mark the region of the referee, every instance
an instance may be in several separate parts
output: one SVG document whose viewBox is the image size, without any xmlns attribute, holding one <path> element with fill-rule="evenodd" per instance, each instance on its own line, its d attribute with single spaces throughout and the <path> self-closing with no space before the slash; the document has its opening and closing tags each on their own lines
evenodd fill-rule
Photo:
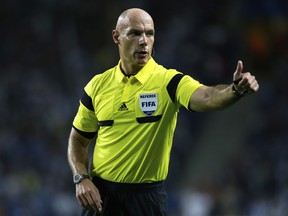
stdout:
<svg viewBox="0 0 288 216">
<path fill-rule="evenodd" d="M 73 173 L 77 200 L 83 208 L 82 216 L 163 216 L 167 215 L 166 201 L 167 197 L 163 184 L 167 176 L 173 136 L 176 125 L 178 110 L 182 105 L 188 110 L 199 111 L 209 111 L 224 108 L 236 102 L 242 97 L 257 91 L 259 87 L 256 79 L 248 72 L 244 72 L 242 62 L 238 61 L 232 84 L 226 85 L 206 86 L 191 77 L 173 69 L 168 69 L 156 63 L 151 56 L 155 33 L 153 20 L 147 12 L 138 8 L 132 8 L 123 12 L 118 19 L 115 30 L 112 31 L 112 37 L 119 50 L 120 59 L 118 64 L 102 73 L 94 76 L 84 88 L 78 111 L 74 119 L 68 146 L 68 160 Z M 88 148 L 91 141 L 97 134 L 91 170 L 87 170 L 88 164 Z"/>
</svg>

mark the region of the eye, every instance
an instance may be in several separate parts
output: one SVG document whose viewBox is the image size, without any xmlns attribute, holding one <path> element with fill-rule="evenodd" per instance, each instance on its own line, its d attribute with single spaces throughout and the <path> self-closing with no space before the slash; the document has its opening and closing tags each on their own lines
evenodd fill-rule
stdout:
<svg viewBox="0 0 288 216">
<path fill-rule="evenodd" d="M 129 35 L 136 36 L 140 36 L 141 34 L 141 32 L 136 30 L 132 30 L 134 31 L 129 32 Z"/>
<path fill-rule="evenodd" d="M 146 31 L 146 36 L 151 36 L 149 37 L 154 36 L 154 31 L 148 31 L 147 33 Z"/>
</svg>

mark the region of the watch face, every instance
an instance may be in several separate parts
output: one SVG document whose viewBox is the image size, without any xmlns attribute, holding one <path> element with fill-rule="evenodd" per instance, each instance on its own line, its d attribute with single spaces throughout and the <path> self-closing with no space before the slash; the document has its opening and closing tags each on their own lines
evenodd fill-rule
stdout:
<svg viewBox="0 0 288 216">
<path fill-rule="evenodd" d="M 76 185 L 77 184 L 81 182 L 82 182 L 83 179 L 90 179 L 90 176 L 85 174 L 77 174 L 73 177 L 73 181 Z"/>
<path fill-rule="evenodd" d="M 74 176 L 74 183 L 78 183 L 84 178 L 80 175 L 78 174 Z"/>
</svg>

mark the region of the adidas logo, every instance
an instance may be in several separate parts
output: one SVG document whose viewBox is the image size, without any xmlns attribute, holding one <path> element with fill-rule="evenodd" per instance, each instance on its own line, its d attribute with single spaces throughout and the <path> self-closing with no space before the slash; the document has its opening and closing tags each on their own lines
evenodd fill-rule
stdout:
<svg viewBox="0 0 288 216">
<path fill-rule="evenodd" d="M 125 103 L 123 102 L 121 106 L 119 107 L 118 111 L 121 111 L 128 110 L 128 109 Z"/>
</svg>

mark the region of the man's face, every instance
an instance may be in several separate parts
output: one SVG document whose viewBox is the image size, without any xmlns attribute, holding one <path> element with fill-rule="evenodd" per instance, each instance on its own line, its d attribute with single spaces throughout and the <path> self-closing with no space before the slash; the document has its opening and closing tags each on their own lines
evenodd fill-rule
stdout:
<svg viewBox="0 0 288 216">
<path fill-rule="evenodd" d="M 133 67 L 141 67 L 145 65 L 148 61 L 151 56 L 153 46 L 154 42 L 154 35 L 155 33 L 154 28 L 154 24 L 151 18 L 139 16 L 135 16 L 127 19 L 118 31 L 119 35 L 118 39 L 119 41 L 119 50 L 121 59 L 123 64 L 127 64 Z"/>
</svg>

